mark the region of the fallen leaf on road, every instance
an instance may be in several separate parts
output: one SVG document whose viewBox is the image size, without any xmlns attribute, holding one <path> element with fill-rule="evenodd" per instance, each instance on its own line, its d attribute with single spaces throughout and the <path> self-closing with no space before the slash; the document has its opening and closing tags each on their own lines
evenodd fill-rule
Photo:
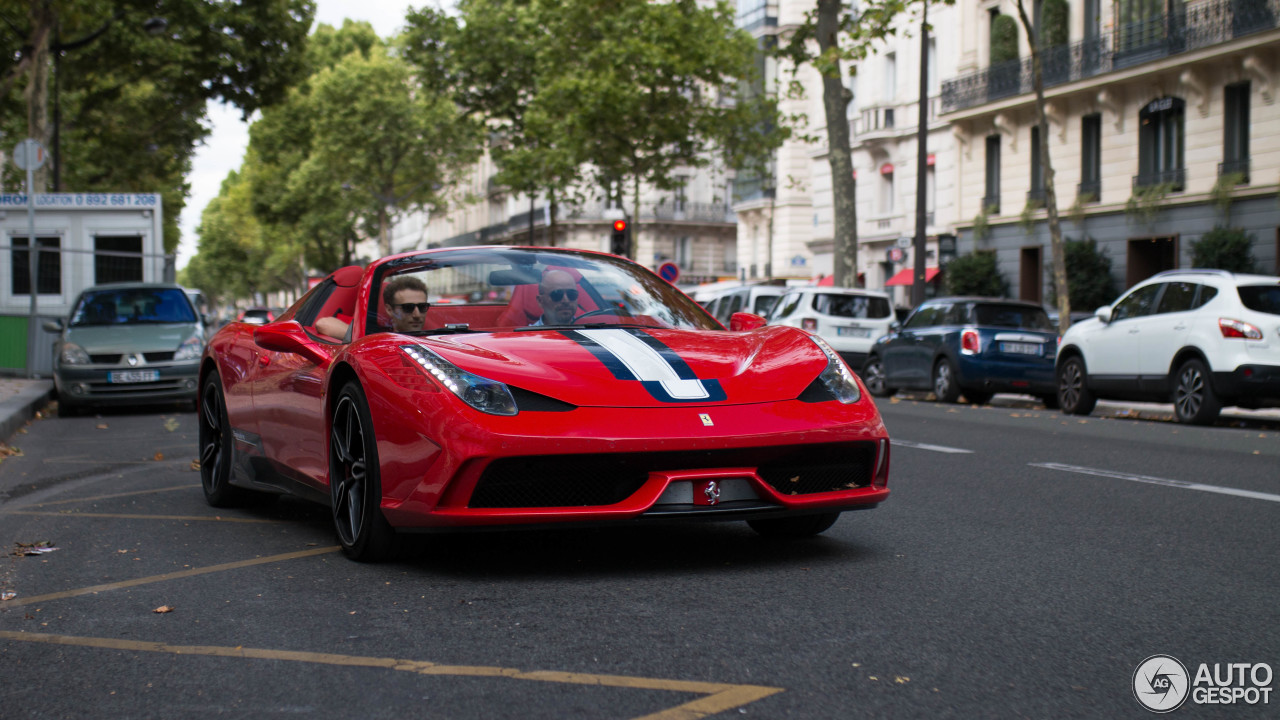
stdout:
<svg viewBox="0 0 1280 720">
<path fill-rule="evenodd" d="M 178 429 L 180 425 L 179 421 L 175 418 L 169 417 L 164 423 L 164 427 L 167 431 L 172 432 Z"/>
<path fill-rule="evenodd" d="M 152 458 L 156 461 L 161 461 L 165 458 L 162 452 L 156 452 Z"/>
<path fill-rule="evenodd" d="M 167 605 L 163 605 L 153 610 L 154 613 L 168 613 L 173 611 L 175 609 L 172 607 Z"/>
<path fill-rule="evenodd" d="M 23 454 L 22 449 L 4 444 L 0 444 L 0 458 L 15 456 L 21 457 Z"/>
<path fill-rule="evenodd" d="M 195 471 L 200 471 L 200 461 L 197 459 L 193 459 L 190 464 L 190 470 Z"/>
<path fill-rule="evenodd" d="M 17 592 L 8 591 L 0 592 L 0 601 L 6 601 L 14 599 L 17 596 Z"/>
<path fill-rule="evenodd" d="M 96 425 L 97 430 L 98 429 L 102 429 L 103 430 L 108 429 L 108 425 L 105 423 L 101 423 Z"/>
<path fill-rule="evenodd" d="M 51 542 L 47 541 L 41 541 L 34 543 L 15 542 L 16 549 L 11 555 L 22 557 L 20 556 L 38 555 L 43 554 L 57 550 L 58 548 L 52 546 Z"/>
</svg>

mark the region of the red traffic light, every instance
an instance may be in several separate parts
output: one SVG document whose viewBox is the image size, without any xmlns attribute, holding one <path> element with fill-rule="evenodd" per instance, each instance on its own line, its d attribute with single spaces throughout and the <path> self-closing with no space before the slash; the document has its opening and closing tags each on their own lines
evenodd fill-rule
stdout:
<svg viewBox="0 0 1280 720">
<path fill-rule="evenodd" d="M 613 221 L 613 228 L 615 232 L 622 232 L 626 230 L 627 226 L 627 221 L 622 219 Z"/>
</svg>

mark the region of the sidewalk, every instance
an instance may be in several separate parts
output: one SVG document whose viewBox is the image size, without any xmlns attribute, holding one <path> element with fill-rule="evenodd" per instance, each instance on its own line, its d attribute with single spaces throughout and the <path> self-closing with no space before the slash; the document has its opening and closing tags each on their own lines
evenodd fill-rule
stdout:
<svg viewBox="0 0 1280 720">
<path fill-rule="evenodd" d="M 0 376 L 0 443 L 7 442 L 25 423 L 31 419 L 52 400 L 54 388 L 53 379 L 37 379 L 33 380 Z"/>
</svg>

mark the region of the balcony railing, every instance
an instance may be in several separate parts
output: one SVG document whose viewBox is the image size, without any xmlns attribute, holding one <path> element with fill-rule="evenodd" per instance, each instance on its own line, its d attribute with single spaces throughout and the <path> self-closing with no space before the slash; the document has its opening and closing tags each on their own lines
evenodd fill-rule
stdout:
<svg viewBox="0 0 1280 720">
<path fill-rule="evenodd" d="M 1139 189 L 1164 185 L 1171 186 L 1172 191 L 1180 191 L 1184 189 L 1186 172 L 1184 168 L 1174 168 L 1165 170 L 1151 171 L 1134 176 L 1133 181 L 1133 189 Z"/>
<path fill-rule="evenodd" d="M 1101 193 L 1101 179 L 1083 181 L 1078 184 L 1077 191 L 1077 197 L 1082 202 L 1099 202 Z"/>
<path fill-rule="evenodd" d="M 640 215 L 640 221 L 674 221 L 720 223 L 731 223 L 736 222 L 736 217 L 730 206 L 724 203 L 694 203 L 686 202 L 675 204 L 669 202 L 656 204 L 642 204 Z"/>
<path fill-rule="evenodd" d="M 1248 183 L 1250 171 L 1250 158 L 1234 160 L 1219 163 L 1218 168 L 1218 173 L 1219 177 L 1226 176 L 1234 173 L 1242 175 L 1241 183 Z"/>
<path fill-rule="evenodd" d="M 1211 0 L 1185 6 L 1177 13 L 1153 15 L 1138 22 L 1120 24 L 1116 32 L 1041 51 L 1043 81 L 1046 88 L 1091 77 L 1136 64 L 1225 42 L 1254 33 L 1275 28 L 1280 14 L 1280 0 Z M 942 85 L 942 113 L 948 113 L 1032 92 L 1032 59 L 1027 56 L 944 81 Z"/>
</svg>

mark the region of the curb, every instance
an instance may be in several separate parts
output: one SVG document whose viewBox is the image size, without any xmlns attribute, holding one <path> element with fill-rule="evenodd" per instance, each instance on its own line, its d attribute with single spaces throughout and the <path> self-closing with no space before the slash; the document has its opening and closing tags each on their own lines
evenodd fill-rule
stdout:
<svg viewBox="0 0 1280 720">
<path fill-rule="evenodd" d="M 32 384 L 0 402 L 0 442 L 6 442 L 52 400 L 54 389 L 52 381 Z"/>
</svg>

